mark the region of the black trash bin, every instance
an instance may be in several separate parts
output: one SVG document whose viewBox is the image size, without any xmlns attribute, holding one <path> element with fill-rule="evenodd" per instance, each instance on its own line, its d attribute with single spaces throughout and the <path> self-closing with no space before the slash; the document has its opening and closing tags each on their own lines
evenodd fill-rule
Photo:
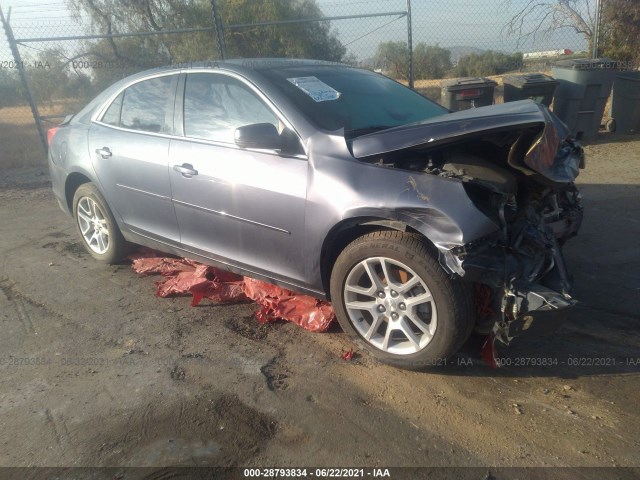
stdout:
<svg viewBox="0 0 640 480">
<path fill-rule="evenodd" d="M 615 122 L 615 127 L 610 129 L 620 132 L 627 133 L 636 133 L 640 132 L 640 72 L 636 71 L 621 72 L 616 75 L 613 84 L 612 100 L 610 110 L 611 121 Z"/>
<path fill-rule="evenodd" d="M 493 99 L 494 89 L 497 83 L 490 79 L 482 77 L 476 77 L 474 78 L 460 78 L 447 81 L 443 84 L 441 92 L 441 104 L 450 110 L 455 111 L 484 106 L 493 104 Z"/>
<path fill-rule="evenodd" d="M 567 125 L 578 139 L 590 139 L 596 136 L 602 121 L 605 105 L 611 91 L 614 76 L 616 72 L 616 61 L 609 59 L 573 59 L 557 62 L 552 69 L 553 75 L 559 82 L 555 95 L 553 110 Z"/>
<path fill-rule="evenodd" d="M 530 73 L 532 74 L 514 75 L 508 75 L 503 78 L 504 84 L 504 103 L 519 100 L 531 99 L 549 107 L 553 98 L 554 92 L 559 82 L 547 75 L 540 73 Z"/>
</svg>

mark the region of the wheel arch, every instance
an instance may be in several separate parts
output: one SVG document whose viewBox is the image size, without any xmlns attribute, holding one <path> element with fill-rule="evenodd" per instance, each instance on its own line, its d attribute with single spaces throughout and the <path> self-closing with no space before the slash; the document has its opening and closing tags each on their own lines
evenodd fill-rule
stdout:
<svg viewBox="0 0 640 480">
<path fill-rule="evenodd" d="M 80 186 L 84 184 L 89 183 L 92 181 L 85 173 L 76 171 L 68 175 L 65 181 L 65 198 L 68 210 L 73 216 L 73 200 L 75 193 Z"/>
<path fill-rule="evenodd" d="M 338 257 L 345 247 L 357 238 L 372 232 L 377 231 L 392 230 L 416 234 L 423 238 L 432 249 L 436 259 L 437 257 L 437 250 L 434 244 L 422 233 L 415 228 L 403 221 L 373 216 L 363 216 L 345 219 L 336 224 L 328 233 L 322 245 L 320 262 L 321 274 L 323 288 L 330 301 L 330 280 L 333 267 Z"/>
</svg>

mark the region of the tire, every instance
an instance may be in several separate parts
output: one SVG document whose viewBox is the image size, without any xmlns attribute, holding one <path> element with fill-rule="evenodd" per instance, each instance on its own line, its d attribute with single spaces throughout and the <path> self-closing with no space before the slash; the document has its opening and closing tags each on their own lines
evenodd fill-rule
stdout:
<svg viewBox="0 0 640 480">
<path fill-rule="evenodd" d="M 330 284 L 330 292 L 337 318 L 342 328 L 357 344 L 382 362 L 405 369 L 420 370 L 441 365 L 460 348 L 472 331 L 474 324 L 472 300 L 468 289 L 460 280 L 449 278 L 430 252 L 430 245 L 419 235 L 395 231 L 376 231 L 363 236 L 350 243 L 339 255 L 333 267 Z M 378 285 L 373 284 L 376 276 Z"/>
<path fill-rule="evenodd" d="M 121 233 L 105 199 L 93 183 L 84 183 L 76 190 L 73 200 L 73 213 L 77 229 L 86 250 L 92 257 L 102 262 L 109 264 L 117 263 L 123 258 L 126 251 L 126 242 Z"/>
</svg>

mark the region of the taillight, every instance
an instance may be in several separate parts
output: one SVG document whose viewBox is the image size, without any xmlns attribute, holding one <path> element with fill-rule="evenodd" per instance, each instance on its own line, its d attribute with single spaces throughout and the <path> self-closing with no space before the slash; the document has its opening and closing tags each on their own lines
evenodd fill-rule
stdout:
<svg viewBox="0 0 640 480">
<path fill-rule="evenodd" d="M 53 139 L 55 135 L 59 128 L 57 125 L 56 127 L 50 128 L 47 132 L 47 144 L 50 146 Z"/>
</svg>

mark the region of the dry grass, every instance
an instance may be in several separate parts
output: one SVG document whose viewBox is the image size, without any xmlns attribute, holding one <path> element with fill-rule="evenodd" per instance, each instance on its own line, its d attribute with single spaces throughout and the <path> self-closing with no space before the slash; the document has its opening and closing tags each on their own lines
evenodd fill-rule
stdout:
<svg viewBox="0 0 640 480">
<path fill-rule="evenodd" d="M 41 166 L 46 164 L 46 155 L 41 141 L 38 134 L 30 107 L 26 105 L 0 108 L 0 171 L 13 168 L 22 167 Z M 39 107 L 40 116 L 64 114 L 71 112 L 72 101 L 67 100 L 63 101 L 47 103 Z M 45 131 L 49 126 L 54 126 L 58 121 L 44 122 Z"/>
<path fill-rule="evenodd" d="M 33 117 L 29 105 L 24 105 L 18 106 L 0 108 L 0 123 L 11 123 L 16 125 L 29 124 L 33 124 Z M 70 113 L 69 107 L 73 104 L 69 100 L 57 102 L 47 103 L 39 106 L 39 112 L 41 116 L 64 114 Z"/>
<path fill-rule="evenodd" d="M 0 123 L 0 171 L 13 168 L 21 167 L 40 166 L 46 164 L 46 156 L 35 126 L 32 119 L 31 124 L 26 122 L 17 124 Z"/>
</svg>

